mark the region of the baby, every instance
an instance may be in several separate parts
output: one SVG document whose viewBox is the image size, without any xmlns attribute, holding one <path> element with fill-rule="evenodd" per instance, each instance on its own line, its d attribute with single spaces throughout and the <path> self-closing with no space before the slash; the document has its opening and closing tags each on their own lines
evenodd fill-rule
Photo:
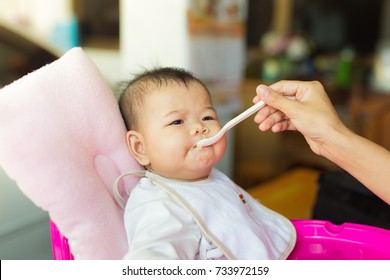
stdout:
<svg viewBox="0 0 390 280">
<path fill-rule="evenodd" d="M 261 205 L 234 183 L 225 175 L 213 167 L 224 155 L 226 148 L 226 136 L 209 147 L 196 148 L 195 144 L 200 140 L 215 135 L 221 128 L 216 111 L 212 104 L 210 95 L 205 85 L 190 73 L 182 69 L 170 68 L 157 68 L 141 74 L 127 84 L 119 101 L 120 109 L 128 129 L 127 142 L 131 155 L 146 169 L 141 179 L 131 192 L 125 207 L 124 218 L 129 247 L 125 258 L 130 259 L 285 259 L 293 248 L 296 240 L 295 231 L 290 221 Z"/>
</svg>

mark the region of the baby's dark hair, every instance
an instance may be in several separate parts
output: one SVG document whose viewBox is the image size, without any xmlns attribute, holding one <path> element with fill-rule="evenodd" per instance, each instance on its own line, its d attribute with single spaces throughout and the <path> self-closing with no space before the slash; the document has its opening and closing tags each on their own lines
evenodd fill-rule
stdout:
<svg viewBox="0 0 390 280">
<path fill-rule="evenodd" d="M 207 87 L 197 78 L 192 73 L 180 68 L 164 67 L 147 70 L 140 74 L 135 76 L 135 78 L 129 81 L 122 83 L 123 88 L 120 95 L 119 104 L 120 110 L 128 130 L 139 128 L 140 122 L 141 110 L 145 104 L 146 98 L 155 90 L 159 88 L 171 85 L 174 83 L 187 86 L 191 83 L 194 82 L 201 84 L 206 90 L 208 92 Z"/>
</svg>

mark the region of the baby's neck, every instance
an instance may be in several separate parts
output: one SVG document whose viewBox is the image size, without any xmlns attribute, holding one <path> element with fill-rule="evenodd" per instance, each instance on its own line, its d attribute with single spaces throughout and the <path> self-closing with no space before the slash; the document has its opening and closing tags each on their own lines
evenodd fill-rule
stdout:
<svg viewBox="0 0 390 280">
<path fill-rule="evenodd" d="M 163 174 L 161 174 L 150 168 L 146 168 L 147 170 L 148 171 L 163 178 L 170 180 L 186 182 L 196 182 L 203 181 L 208 179 L 210 174 L 207 174 L 207 176 L 203 176 L 195 178 L 178 177 L 172 176 L 166 176 Z"/>
</svg>

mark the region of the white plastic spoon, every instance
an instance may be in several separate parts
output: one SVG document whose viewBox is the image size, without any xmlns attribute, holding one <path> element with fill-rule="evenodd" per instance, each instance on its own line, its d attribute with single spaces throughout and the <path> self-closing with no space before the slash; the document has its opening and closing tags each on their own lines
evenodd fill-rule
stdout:
<svg viewBox="0 0 390 280">
<path fill-rule="evenodd" d="M 266 104 L 262 101 L 259 101 L 259 102 L 249 108 L 228 122 L 227 122 L 217 134 L 209 138 L 206 138 L 199 141 L 195 144 L 195 147 L 202 148 L 202 147 L 209 146 L 215 143 L 229 130 L 236 125 L 250 116 L 256 112 Z"/>
</svg>

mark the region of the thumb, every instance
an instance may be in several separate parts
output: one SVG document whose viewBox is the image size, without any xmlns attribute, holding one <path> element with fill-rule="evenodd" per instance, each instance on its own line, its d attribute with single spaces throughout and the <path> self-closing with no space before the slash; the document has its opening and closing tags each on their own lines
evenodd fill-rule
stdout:
<svg viewBox="0 0 390 280">
<path fill-rule="evenodd" d="M 281 111 L 287 115 L 290 107 L 290 103 L 291 101 L 280 93 L 275 91 L 271 88 L 265 85 L 260 85 L 256 88 L 256 92 L 258 96 L 262 100 L 268 105 L 277 109 Z"/>
</svg>

